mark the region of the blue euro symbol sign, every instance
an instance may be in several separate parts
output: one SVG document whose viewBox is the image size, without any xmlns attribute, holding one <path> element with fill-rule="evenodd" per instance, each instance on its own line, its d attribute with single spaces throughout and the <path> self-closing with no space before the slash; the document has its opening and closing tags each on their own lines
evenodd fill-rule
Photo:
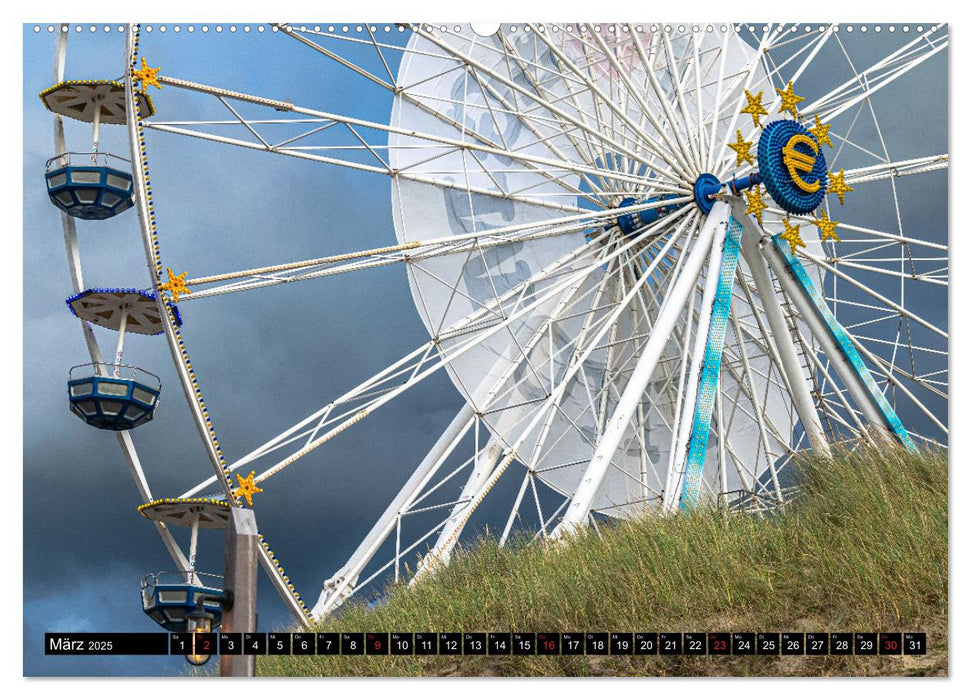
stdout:
<svg viewBox="0 0 971 700">
<path fill-rule="evenodd" d="M 820 189 L 820 183 L 818 179 L 812 182 L 806 182 L 799 173 L 807 173 L 812 171 L 815 163 L 819 148 L 814 139 L 804 133 L 797 133 L 791 137 L 782 150 L 784 164 L 794 184 L 800 189 L 808 193 L 814 193 Z M 807 145 L 811 150 L 812 154 L 796 149 L 799 144 Z"/>
</svg>

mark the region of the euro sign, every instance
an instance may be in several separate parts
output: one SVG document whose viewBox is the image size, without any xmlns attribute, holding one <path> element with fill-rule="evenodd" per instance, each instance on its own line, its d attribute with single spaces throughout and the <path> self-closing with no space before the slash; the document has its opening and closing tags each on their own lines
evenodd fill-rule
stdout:
<svg viewBox="0 0 971 700">
<path fill-rule="evenodd" d="M 805 134 L 795 134 L 782 149 L 783 162 L 796 186 L 808 193 L 813 193 L 819 190 L 820 186 L 819 180 L 809 183 L 802 179 L 798 172 L 811 172 L 815 164 L 818 146 L 812 138 Z M 809 147 L 812 151 L 811 155 L 794 148 L 799 144 L 803 144 Z"/>
</svg>

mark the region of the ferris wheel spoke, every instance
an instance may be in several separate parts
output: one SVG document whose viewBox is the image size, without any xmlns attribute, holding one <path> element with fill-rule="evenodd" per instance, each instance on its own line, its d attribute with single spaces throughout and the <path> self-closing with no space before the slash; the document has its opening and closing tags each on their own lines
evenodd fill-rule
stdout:
<svg viewBox="0 0 971 700">
<path fill-rule="evenodd" d="M 920 246 L 939 251 L 947 251 L 949 247 L 945 244 L 911 237 L 843 222 L 839 222 L 840 228 L 877 239 L 912 245 Z M 799 215 L 788 215 L 781 209 L 771 207 L 766 209 L 765 213 L 777 216 L 780 220 L 787 216 L 793 220 L 810 223 L 814 220 L 810 217 Z M 855 243 L 860 241 L 849 241 Z"/>
<path fill-rule="evenodd" d="M 822 120 L 828 122 L 872 95 L 947 47 L 948 41 L 946 34 L 932 38 L 944 25 L 935 25 L 901 48 L 889 54 L 861 72 L 854 78 L 850 79 L 805 107 L 804 113 L 819 113 Z"/>
<path fill-rule="evenodd" d="M 511 64 L 514 60 L 519 72 L 534 91 L 538 95 L 548 100 L 553 104 L 566 98 L 551 95 L 541 83 L 531 75 L 527 68 L 525 60 L 515 49 L 514 45 L 509 42 L 504 33 L 500 32 L 496 35 L 506 49 L 504 59 L 511 76 L 514 71 Z M 583 154 L 585 162 L 592 164 L 596 162 L 595 151 L 603 150 L 603 142 L 595 136 L 600 144 L 599 148 L 591 144 L 591 135 L 599 134 L 602 130 L 594 129 L 581 130 L 580 135 L 583 140 L 583 147 L 573 134 L 575 129 L 563 129 L 561 120 L 555 120 L 552 125 L 556 132 L 561 133 L 569 139 L 577 152 Z M 577 101 L 575 93 L 567 87 L 567 93 L 573 106 L 585 125 L 589 123 L 587 119 L 587 114 Z M 599 177 L 600 189 L 615 189 L 616 185 L 612 179 Z M 481 86 L 483 82 L 477 73 L 474 73 Z M 589 186 L 599 189 L 593 183 L 588 181 Z M 519 114 L 529 114 L 524 110 L 520 110 Z M 517 99 L 515 93 L 512 98 Z"/>
<path fill-rule="evenodd" d="M 790 40 L 773 43 L 766 48 L 765 54 L 768 60 L 772 61 L 773 66 L 755 85 L 773 89 L 776 79 L 783 85 L 790 81 L 795 82 L 808 70 L 829 39 L 835 34 L 836 25 L 830 23 L 820 32 L 808 35 L 804 34 Z M 775 62 L 772 52 L 792 43 L 806 40 L 805 44 L 778 63 Z M 771 102 L 767 109 L 771 115 L 781 104 L 781 96 L 770 94 Z M 783 70 L 805 53 L 806 54 L 793 72 L 783 77 Z M 784 25 L 779 25 L 776 32 L 784 32 Z"/>
<path fill-rule="evenodd" d="M 948 334 L 930 322 L 889 299 L 858 280 L 854 277 L 843 272 L 838 268 L 830 264 L 823 259 L 810 253 L 800 250 L 798 255 L 805 258 L 820 268 L 824 269 L 835 277 L 848 283 L 864 292 L 901 316 L 924 327 L 943 338 L 948 338 Z"/>
<path fill-rule="evenodd" d="M 460 340 L 446 350 L 440 345 L 441 339 L 468 324 L 470 318 L 480 317 L 485 311 L 478 311 L 454 324 L 437 338 L 431 341 L 438 349 L 438 355 L 421 360 L 406 380 L 389 388 L 365 404 L 352 416 L 341 422 L 325 434 L 262 472 L 255 477 L 254 483 L 260 483 L 291 465 L 353 425 L 364 419 L 375 410 L 403 393 L 438 370 L 450 364 L 488 338 L 507 329 L 510 325 L 548 301 L 601 266 L 603 260 L 597 260 L 546 289 L 537 299 L 518 309 L 503 320 L 487 325 L 466 340 Z M 637 244 L 642 238 L 650 235 L 651 229 L 646 229 L 644 233 L 631 239 L 626 245 L 602 259 L 608 262 L 622 253 L 626 248 Z M 359 394 L 359 390 L 353 390 L 339 399 L 338 403 L 345 403 Z M 589 250 L 589 245 L 585 245 L 565 257 L 570 258 Z M 374 392 L 375 380 L 369 380 L 365 384 L 370 392 Z M 423 348 L 419 348 L 407 357 L 414 358 Z M 386 370 L 380 376 L 380 380 L 385 380 L 390 371 Z M 400 361 L 393 367 L 398 367 L 405 362 Z M 401 369 L 392 378 L 402 373 Z M 313 416 L 305 421 L 314 420 Z"/>
<path fill-rule="evenodd" d="M 189 279 L 186 283 L 188 287 L 209 285 L 222 282 L 230 284 L 193 291 L 186 301 L 281 284 L 358 271 L 405 262 L 420 261 L 436 257 L 466 253 L 471 249 L 516 244 L 556 236 L 573 234 L 614 221 L 618 215 L 630 212 L 645 211 L 661 206 L 665 202 L 649 202 L 642 204 L 574 215 L 541 221 L 421 241 L 410 241 L 398 245 L 341 254 L 320 258 Z M 670 201 L 688 201 L 686 197 Z"/>
<path fill-rule="evenodd" d="M 627 89 L 628 93 L 641 107 L 643 118 L 651 124 L 663 143 L 659 143 L 652 138 L 643 139 L 646 146 L 658 157 L 663 157 L 669 166 L 677 171 L 686 182 L 693 180 L 689 165 L 683 156 L 679 147 L 671 141 L 667 134 L 668 130 L 663 127 L 654 116 L 654 110 L 649 107 L 640 89 L 634 85 L 628 70 L 623 68 L 600 35 L 594 31 L 592 35 L 600 50 L 620 77 Z M 639 45 L 636 31 L 628 25 L 631 36 L 630 43 L 634 45 L 645 69 L 648 81 L 654 70 L 647 67 L 643 53 L 643 47 Z M 648 136 L 639 123 L 639 132 Z M 659 94 L 658 99 L 664 99 Z"/>
<path fill-rule="evenodd" d="M 502 106 L 502 111 L 523 124 L 542 142 L 549 141 L 564 137 L 569 141 L 576 152 L 581 155 L 585 164 L 592 166 L 596 164 L 596 158 L 593 154 L 594 147 L 590 143 L 591 134 L 595 137 L 599 132 L 593 129 L 579 130 L 584 143 L 583 147 L 573 133 L 578 130 L 574 127 L 566 128 L 562 120 L 551 113 L 549 117 L 518 107 L 518 93 L 512 92 L 512 102 L 482 77 L 476 69 L 470 66 L 468 70 L 476 81 L 491 112 L 490 97 Z M 541 84 L 534 79 L 524 65 L 522 58 L 501 32 L 497 35 L 507 49 L 503 57 L 511 76 L 517 71 L 512 66 L 513 59 L 516 61 L 518 73 L 538 95 L 549 99 L 553 103 L 564 98 L 552 98 Z M 608 188 L 606 175 L 597 175 L 596 180 L 602 184 L 598 186 L 586 173 L 581 177 L 591 189 L 595 191 Z M 583 122 L 587 124 L 585 111 L 576 103 L 573 93 L 567 90 Z M 572 160 L 560 148 L 550 145 L 558 157 L 565 161 Z M 548 136 L 543 136 L 540 126 L 547 128 Z M 497 131 L 501 134 L 502 130 L 497 127 Z"/>
<path fill-rule="evenodd" d="M 935 171 L 949 167 L 949 158 L 947 154 L 938 155 L 901 161 L 881 163 L 876 165 L 847 170 L 844 172 L 846 184 L 852 185 L 884 180 Z"/>
<path fill-rule="evenodd" d="M 511 191 L 511 195 L 517 196 L 526 191 L 551 184 L 557 185 L 564 190 L 564 194 L 573 195 L 597 207 L 606 208 L 608 203 L 600 193 L 601 189 L 607 189 L 603 175 L 593 176 L 588 172 L 579 173 L 580 180 L 590 188 L 590 193 L 556 175 L 549 168 L 543 169 L 533 165 L 530 170 L 540 175 L 536 182 Z M 554 142 L 564 136 L 577 148 L 576 142 L 569 131 L 555 132 L 544 136 L 536 129 L 533 133 L 536 137 L 535 142 L 522 144 L 521 148 L 525 149 L 538 144 L 543 145 L 566 163 L 571 158 Z M 474 157 L 484 172 L 491 178 L 498 189 L 502 189 L 495 181 L 490 171 L 482 162 L 482 158 L 473 151 L 467 151 L 468 155 Z M 495 123 L 495 114 L 487 96 L 485 102 Z M 590 166 L 596 165 L 591 161 L 584 159 L 584 164 Z M 485 88 L 481 88 L 483 95 L 487 94 Z M 501 134 L 497 123 L 494 127 Z"/>
<path fill-rule="evenodd" d="M 359 413 L 376 405 L 378 401 L 389 393 L 400 390 L 428 375 L 426 370 L 419 378 L 419 371 L 428 369 L 428 365 L 436 361 L 431 355 L 431 351 L 436 348 L 436 341 L 432 340 L 416 349 L 389 367 L 345 394 L 227 468 L 231 472 L 250 462 L 254 459 L 293 441 L 293 433 L 318 420 L 317 427 L 302 434 L 311 436 L 327 425 L 341 421 L 345 422 L 324 436 L 308 442 L 301 451 L 305 454 L 333 437 L 352 421 L 360 420 Z M 502 297 L 505 301 L 533 284 L 554 274 L 558 269 L 591 252 L 590 246 L 585 245 L 566 255 L 507 292 Z M 450 326 L 442 335 L 455 335 L 466 326 L 481 328 L 481 319 L 493 311 L 488 307 L 473 312 Z M 332 418 L 331 413 L 336 406 L 351 404 L 361 398 L 369 400 L 367 404 L 359 404 Z M 183 497 L 194 495 L 215 480 L 211 478 L 190 490 Z M 513 321 L 525 312 L 521 311 L 508 321 Z M 445 365 L 439 363 L 433 370 Z"/>
<path fill-rule="evenodd" d="M 596 337 L 602 337 L 602 333 L 596 331 L 592 324 L 595 312 L 601 308 L 599 300 L 606 288 L 606 284 L 600 284 L 591 309 L 586 315 L 583 326 L 577 336 L 572 357 L 567 361 L 568 365 L 575 363 L 589 334 L 594 333 Z M 564 439 L 564 433 L 551 444 L 546 443 L 554 414 L 550 413 L 530 456 L 526 462 L 529 469 L 539 472 L 544 450 L 548 451 L 554 448 L 558 442 Z M 609 328 L 612 341 L 617 319 L 630 302 L 632 295 L 628 294 L 623 297 L 616 298 L 616 308 L 612 316 L 600 325 L 600 329 Z M 589 410 L 593 410 L 597 400 L 590 392 L 589 381 L 584 363 L 579 363 L 577 373 L 587 395 L 589 403 Z M 557 355 L 565 353 L 569 348 L 569 344 L 557 351 Z M 610 386 L 605 382 L 601 393 L 609 392 Z M 599 349 L 603 347 L 594 343 L 593 349 Z M 580 438 L 588 442 L 581 431 Z M 676 233 L 668 243 L 673 243 Z M 614 285 L 616 290 L 620 290 L 619 285 Z M 571 380 L 563 379 L 560 384 Z M 555 357 L 551 355 L 551 363 Z M 565 416 L 567 420 L 571 420 L 569 416 Z M 552 386 L 551 393 L 556 389 Z M 561 410 L 557 403 L 557 410 Z"/>
<path fill-rule="evenodd" d="M 609 326 L 605 326 L 597 334 L 593 341 L 573 364 L 551 395 L 545 399 L 542 406 L 534 413 L 532 418 L 512 445 L 504 452 L 505 456 L 484 482 L 480 483 L 471 500 L 465 505 L 452 530 L 436 545 L 423 562 L 427 567 L 436 566 L 445 557 L 457 540 L 461 529 L 495 484 L 513 462 L 518 459 L 523 463 L 529 462 L 518 457 L 518 450 L 542 421 L 546 431 L 557 409 L 557 405 L 572 377 L 583 365 L 594 349 L 597 339 L 605 334 Z"/>
<path fill-rule="evenodd" d="M 395 81 L 395 77 L 387 60 L 370 26 L 364 25 L 372 45 L 382 64 L 389 79 L 393 84 Z"/>
<path fill-rule="evenodd" d="M 603 101 L 597 93 L 591 92 L 589 79 L 584 75 L 584 71 L 571 62 L 566 65 L 568 70 L 561 70 L 557 73 L 562 80 L 571 104 L 592 134 L 618 134 L 617 130 L 605 121 L 606 117 L 605 111 L 617 112 L 618 108 Z M 538 81 L 530 77 L 527 65 L 536 73 L 540 70 L 550 72 L 536 63 L 525 58 L 504 32 L 500 31 L 498 35 L 505 49 L 506 60 L 514 59 L 519 69 L 530 83 L 536 93 L 554 104 L 565 101 L 566 97 L 557 97 L 552 95 L 542 87 Z M 559 58 L 558 54 L 554 53 L 555 48 L 544 32 L 538 31 L 536 25 L 526 25 L 532 28 L 534 44 L 539 39 L 546 45 L 548 50 Z M 578 96 L 589 92 L 593 105 L 593 115 L 589 114 L 579 101 Z M 630 148 L 626 135 L 620 134 L 624 141 L 623 145 L 626 150 Z M 600 139 L 599 151 L 606 153 L 604 141 Z M 570 89 L 570 83 L 575 83 L 580 88 L 580 92 Z M 590 124 L 591 117 L 595 120 L 596 124 Z M 588 62 L 586 68 L 590 68 L 592 64 Z"/>
<path fill-rule="evenodd" d="M 669 103 L 666 90 L 661 87 L 655 74 L 656 70 L 656 62 L 649 60 L 639 34 L 634 31 L 632 27 L 628 25 L 631 30 L 632 42 L 643 66 L 645 67 L 648 81 L 668 121 L 669 128 L 673 131 L 678 148 L 671 148 L 672 153 L 681 155 L 683 170 L 690 171 L 690 166 L 687 161 L 690 151 L 685 143 L 682 130 L 675 126 L 678 122 L 674 115 Z M 659 134 L 665 134 L 667 130 L 655 124 L 656 120 L 650 118 L 652 124 Z M 673 81 L 675 78 L 675 66 L 669 62 L 668 69 Z M 694 177 L 686 177 L 687 181 L 692 181 Z M 669 139 L 663 137 L 666 143 L 670 143 Z"/>
<path fill-rule="evenodd" d="M 532 336 L 522 345 L 518 356 L 507 364 L 506 368 L 481 400 L 476 402 L 485 423 L 498 434 L 497 426 L 490 424 L 488 416 L 492 413 L 504 410 L 501 403 L 524 386 L 528 387 L 531 380 L 525 373 L 519 381 L 509 385 L 509 381 L 517 372 L 521 372 L 521 365 L 528 362 L 528 357 L 552 331 L 553 326 L 566 316 L 571 304 L 575 306 L 585 306 L 587 297 L 593 294 L 593 300 L 586 316 L 588 323 L 596 312 L 602 310 L 600 301 L 609 277 L 605 277 L 603 281 L 583 294 L 579 294 L 583 280 L 578 280 L 569 288 L 565 290 L 545 322 L 533 332 Z M 558 350 L 549 350 L 549 361 L 551 368 L 549 379 L 551 386 L 554 381 L 552 366 L 558 355 L 565 352 L 569 344 Z M 536 387 L 542 391 L 552 391 L 542 379 L 537 379 Z M 535 370 L 531 376 L 536 377 Z M 578 339 L 577 344 L 583 341 Z M 616 273 L 611 271 L 608 275 Z"/>
<path fill-rule="evenodd" d="M 584 376 L 584 358 L 603 347 L 598 343 L 604 334 L 614 329 L 618 319 L 637 295 L 638 288 L 633 289 L 617 302 L 610 314 L 594 323 L 596 314 L 609 308 L 601 306 L 600 300 L 607 286 L 605 278 L 594 290 L 593 304 L 585 314 L 583 325 L 576 337 L 550 353 L 550 362 L 559 361 L 559 357 L 570 354 L 569 358 L 563 360 L 566 366 L 574 368 L 556 384 L 546 389 L 548 395 L 562 396 L 562 388 L 568 385 L 576 372 Z M 506 373 L 499 378 L 481 405 L 484 420 L 494 431 L 499 427 L 488 423 L 488 413 L 496 403 L 515 390 L 517 386 L 511 386 L 502 394 L 497 393 L 518 368 L 524 352 L 518 360 L 510 363 Z M 572 299 L 565 296 L 543 326 L 538 329 L 525 346 L 530 352 L 559 319 L 565 317 L 566 303 Z M 546 440 L 546 433 L 551 425 L 547 422 L 535 444 L 534 452 L 524 463 L 531 469 L 536 469 Z M 663 247 L 662 251 L 670 248 L 689 222 L 685 223 L 673 232 Z M 590 410 L 594 409 L 595 398 L 590 396 Z M 619 269 L 615 267 L 611 270 L 615 275 Z M 591 337 L 590 343 L 586 344 L 587 337 Z M 646 275 L 639 286 L 646 282 Z M 576 302 L 582 303 L 582 298 Z"/>
<path fill-rule="evenodd" d="M 565 171 L 613 178 L 641 185 L 651 185 L 650 181 L 640 177 L 623 174 L 577 163 L 573 160 L 565 161 L 528 154 L 520 150 L 510 150 L 489 146 L 482 143 L 412 130 L 307 108 L 290 103 L 224 89 L 166 76 L 159 76 L 159 82 L 165 85 L 226 99 L 230 99 L 318 118 L 341 125 L 347 128 L 358 127 L 416 140 L 443 151 L 471 149 L 510 160 Z M 420 182 L 428 180 L 409 172 L 407 164 L 394 171 L 385 165 L 371 165 L 327 157 L 292 149 L 272 149 L 263 144 L 266 140 L 260 139 L 259 144 L 209 133 L 190 130 L 160 122 L 145 120 L 144 127 L 270 152 L 400 177 L 408 177 Z M 429 183 L 445 187 L 444 181 L 433 181 Z M 532 203 L 542 204 L 542 199 Z"/>
<path fill-rule="evenodd" d="M 524 94 L 529 95 L 528 91 L 512 91 L 508 98 L 503 96 L 500 91 L 481 75 L 474 65 L 468 65 L 468 69 L 485 92 L 502 105 L 506 112 L 513 115 L 536 135 L 541 137 L 540 126 L 545 126 L 553 137 L 565 136 L 588 165 L 592 165 L 597 161 L 592 152 L 594 148 L 590 143 L 591 137 L 603 146 L 603 142 L 600 136 L 601 130 L 589 126 L 588 114 L 576 101 L 575 94 L 567 87 L 567 94 L 582 121 L 584 128 L 578 129 L 572 125 L 568 128 L 557 112 L 549 112 L 549 116 L 545 116 L 533 108 L 528 109 L 519 104 L 519 97 Z M 503 47 L 502 60 L 510 76 L 520 76 L 534 93 L 554 104 L 567 98 L 550 95 L 544 86 L 530 75 L 529 65 L 508 40 L 504 33 L 500 31 L 497 36 Z M 608 175 L 597 175 L 602 188 L 607 188 Z M 579 131 L 586 146 L 585 151 L 574 135 L 573 131 Z M 588 185 L 595 190 L 600 188 L 585 177 Z M 565 81 L 569 81 L 569 77 L 560 73 L 555 74 Z M 570 159 L 563 155 L 565 161 Z"/>
<path fill-rule="evenodd" d="M 571 131 L 558 129 L 559 122 L 550 121 L 549 133 L 544 135 L 533 123 L 545 121 L 534 117 L 528 118 L 523 113 L 508 109 L 499 109 L 490 104 L 490 95 L 499 102 L 503 98 L 482 83 L 478 83 L 478 78 L 472 70 L 471 74 L 480 86 L 485 104 L 494 122 L 497 112 L 522 123 L 535 137 L 534 141 L 517 144 L 518 150 L 524 151 L 540 144 L 564 163 L 576 162 L 556 142 L 564 137 L 574 142 Z M 524 162 L 519 165 L 537 176 L 537 182 L 530 187 L 554 184 L 570 193 L 597 204 L 603 204 L 599 200 L 595 202 L 591 195 L 556 174 L 558 170 L 548 167 L 543 167 L 534 163 Z M 584 159 L 583 164 L 597 171 L 595 172 L 560 169 L 566 175 L 575 175 L 588 185 L 594 197 L 599 189 L 605 188 L 604 175 L 591 160 Z M 490 147 L 511 152 L 498 125 L 493 126 L 504 142 L 499 146 L 480 136 L 465 123 L 452 122 L 453 128 L 463 136 L 471 136 Z M 412 93 L 412 104 L 427 106 L 430 113 L 441 114 L 436 110 L 432 110 L 428 103 L 433 100 L 465 109 L 466 103 L 459 100 L 447 100 L 437 96 L 428 96 Z M 413 170 L 422 165 L 442 158 L 442 154 L 436 153 L 424 160 L 410 161 L 406 168 Z M 494 168 L 490 171 L 482 163 L 482 158 L 473 150 L 462 149 L 462 154 L 467 153 L 476 158 L 485 173 L 491 178 L 491 172 L 504 172 Z M 400 154 L 410 147 L 399 146 L 395 148 Z M 498 192 L 502 192 L 502 188 L 493 180 Z M 463 174 L 467 174 L 467 169 L 463 169 Z M 442 121 L 451 122 L 444 117 Z"/>
<path fill-rule="evenodd" d="M 708 147 L 704 162 L 705 172 L 710 172 L 715 165 L 714 160 L 718 125 L 722 117 L 722 108 L 724 97 L 723 89 L 725 85 L 728 48 L 731 34 L 726 31 L 723 35 L 720 52 L 719 62 L 718 77 L 716 84 L 715 97 L 710 110 L 710 133 L 708 137 Z M 702 129 L 706 122 L 702 120 Z"/>
<path fill-rule="evenodd" d="M 529 99 L 558 117 L 565 122 L 583 131 L 589 132 L 591 136 L 600 140 L 607 145 L 639 162 L 640 158 L 636 153 L 632 153 L 623 145 L 609 135 L 599 133 L 575 117 L 568 114 L 547 100 L 527 90 L 512 80 L 491 69 L 468 55 L 464 55 L 419 27 L 414 30 L 418 35 L 446 51 L 451 52 L 460 60 L 475 68 L 478 72 L 503 85 L 509 89 Z M 679 178 L 668 172 L 659 168 L 654 171 L 674 182 L 679 182 Z M 614 172 L 612 176 L 616 178 L 625 178 L 622 174 Z M 583 76 L 579 75 L 579 79 L 583 80 Z M 605 174 L 611 176 L 610 172 Z"/>
<path fill-rule="evenodd" d="M 909 272 L 904 272 L 882 268 L 853 261 L 844 257 L 838 258 L 828 258 L 831 262 L 841 267 L 867 271 L 876 274 L 898 278 L 902 280 L 910 280 L 923 283 L 947 287 L 948 286 L 946 273 L 943 277 L 935 277 L 930 275 L 916 274 Z"/>
<path fill-rule="evenodd" d="M 769 32 L 765 32 L 760 41 L 757 50 L 750 58 L 743 72 L 744 79 L 740 80 L 740 89 L 735 91 L 738 96 L 731 107 L 731 119 L 722 139 L 717 158 L 713 161 L 713 165 L 717 168 L 719 164 L 726 163 L 726 155 L 729 143 L 735 134 L 737 122 L 745 101 L 745 91 L 750 89 L 760 66 L 760 58 L 767 49 L 769 38 Z M 716 170 L 716 175 L 720 178 L 724 178 L 724 172 Z M 736 33 L 736 40 L 745 45 Z"/>
<path fill-rule="evenodd" d="M 675 89 L 676 101 L 681 117 L 680 122 L 683 126 L 683 133 L 685 134 L 688 147 L 688 154 L 695 172 L 701 172 L 701 165 L 699 145 L 694 137 L 701 133 L 701 124 L 697 124 L 697 130 L 692 123 L 681 79 L 682 71 L 678 69 L 669 33 L 664 31 L 661 35 L 662 42 L 668 61 L 669 74 Z M 671 121 L 674 127 L 675 122 Z"/>
<path fill-rule="evenodd" d="M 408 555 L 414 552 L 440 529 L 446 521 L 443 520 L 429 528 L 421 535 L 413 539 L 410 545 L 402 549 L 399 541 L 391 558 L 368 575 L 364 580 L 354 579 L 347 579 L 347 584 L 339 579 L 328 579 L 317 604 L 314 609 L 319 611 L 315 616 L 329 614 L 347 598 L 366 587 L 380 576 L 393 567 L 395 574 L 394 582 L 399 583 L 401 562 Z M 421 511 L 414 511 L 406 515 L 420 514 L 432 509 L 425 509 Z M 451 504 L 444 504 L 434 507 L 435 511 Z M 395 523 L 400 530 L 401 520 L 400 516 Z M 422 555 L 417 554 L 419 561 Z"/>
<path fill-rule="evenodd" d="M 417 99 L 420 95 L 413 94 L 413 86 L 398 91 L 392 86 L 378 80 L 379 84 L 401 95 L 404 100 L 430 114 L 460 133 L 471 136 L 481 143 L 494 148 L 501 148 L 509 153 L 511 150 L 505 141 L 500 145 L 484 137 L 466 124 L 457 122 L 432 106 L 429 101 L 442 102 L 453 102 L 438 96 L 430 96 L 427 100 Z M 531 130 L 538 139 L 537 143 L 543 143 L 559 158 L 565 162 L 570 160 L 556 145 L 548 142 L 561 134 L 554 133 L 545 137 L 532 125 L 532 120 L 525 115 L 509 110 L 508 113 L 513 115 Z M 475 72 L 471 71 L 472 76 L 478 84 L 493 121 L 493 125 L 499 137 L 503 137 L 502 131 L 496 122 L 495 110 L 489 99 L 489 93 L 495 99 L 502 99 L 491 87 L 481 82 Z M 357 69 L 353 65 L 307 39 L 292 33 L 291 35 L 342 64 Z M 565 182 L 561 179 L 550 175 L 548 170 L 542 170 L 533 163 L 529 169 L 546 176 L 546 180 L 566 186 Z M 379 46 L 374 41 L 370 29 L 367 30 L 385 66 L 387 65 Z M 581 173 L 580 177 L 592 185 L 589 173 Z M 589 165 L 594 161 L 590 159 L 585 162 Z M 366 74 L 369 78 L 374 79 L 374 75 Z M 572 139 L 568 133 L 564 133 L 567 137 Z"/>
<path fill-rule="evenodd" d="M 718 61 L 720 54 L 712 57 L 712 61 L 703 71 L 702 66 L 701 36 L 699 32 L 693 35 L 694 63 L 694 99 L 697 111 L 695 117 L 697 128 L 699 171 L 707 172 L 708 163 L 706 158 L 706 154 L 708 149 L 707 136 L 705 129 L 705 101 L 702 87 L 717 60 L 722 66 L 724 62 Z"/>
</svg>

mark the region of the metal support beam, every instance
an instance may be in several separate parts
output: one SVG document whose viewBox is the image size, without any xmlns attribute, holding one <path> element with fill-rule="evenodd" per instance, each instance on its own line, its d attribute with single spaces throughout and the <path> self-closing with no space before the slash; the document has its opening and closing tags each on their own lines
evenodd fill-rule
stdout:
<svg viewBox="0 0 971 700">
<path fill-rule="evenodd" d="M 716 276 L 713 265 L 709 265 L 709 276 L 718 280 L 710 315 L 703 356 L 697 357 L 701 362 L 701 376 L 698 384 L 696 407 L 692 422 L 692 429 L 685 462 L 680 500 L 682 508 L 697 506 L 700 496 L 702 476 L 716 398 L 720 397 L 719 382 L 727 325 L 730 312 L 738 259 L 742 225 L 732 216 L 726 231 L 722 238 L 721 262 Z M 714 264 L 716 249 L 713 249 L 711 260 Z"/>
<path fill-rule="evenodd" d="M 852 341 L 827 306 L 825 300 L 801 264 L 787 248 L 787 244 L 778 237 L 763 241 L 760 249 L 779 280 L 786 294 L 794 303 L 801 316 L 835 368 L 853 400 L 871 425 L 879 429 L 878 435 L 888 429 L 907 449 L 916 449 L 915 445 L 893 409 L 873 378 Z"/>
<path fill-rule="evenodd" d="M 258 532 L 254 510 L 231 507 L 225 533 L 224 589 L 233 593 L 233 605 L 222 613 L 221 632 L 247 633 L 256 631 L 257 573 L 257 553 L 259 549 Z M 255 655 L 237 655 L 220 655 L 220 677 L 255 677 Z"/>
<path fill-rule="evenodd" d="M 763 237 L 763 232 L 746 212 L 743 200 L 732 198 L 731 203 L 734 217 L 743 225 L 742 253 L 751 273 L 772 334 L 766 341 L 774 343 L 780 359 L 782 372 L 789 389 L 791 400 L 809 441 L 813 452 L 823 455 L 830 455 L 829 445 L 810 391 L 807 374 L 799 362 L 794 342 L 785 320 L 781 306 L 777 302 L 777 298 L 763 258 L 759 252 L 759 244 Z M 753 308 L 753 315 L 759 311 Z"/>
<path fill-rule="evenodd" d="M 587 520 L 593 501 L 616 451 L 641 400 L 662 353 L 682 313 L 685 303 L 693 292 L 702 268 L 709 257 L 716 234 L 726 229 L 730 215 L 729 205 L 717 201 L 702 227 L 680 275 L 663 303 L 649 338 L 610 420 L 561 522 L 550 536 L 555 538 L 577 530 Z"/>
<path fill-rule="evenodd" d="M 674 459 L 667 475 L 662 505 L 664 510 L 671 510 L 678 502 L 685 466 L 685 460 L 689 442 L 695 430 L 695 417 L 697 400 L 699 396 L 699 379 L 705 360 L 710 326 L 719 276 L 715 270 L 716 253 L 722 249 L 727 228 L 717 230 L 707 268 L 707 274 L 694 339 L 690 369 L 685 387 L 686 396 L 681 409 L 681 415 L 675 439 Z M 690 315 L 685 326 L 690 327 L 692 320 Z"/>
</svg>

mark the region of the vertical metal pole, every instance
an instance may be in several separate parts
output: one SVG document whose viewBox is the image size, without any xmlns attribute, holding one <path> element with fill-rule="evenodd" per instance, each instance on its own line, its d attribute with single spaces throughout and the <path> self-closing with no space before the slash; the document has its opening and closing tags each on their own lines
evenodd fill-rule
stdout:
<svg viewBox="0 0 971 700">
<path fill-rule="evenodd" d="M 101 114 L 101 107 L 100 100 L 95 99 L 95 108 L 93 116 L 93 142 L 92 165 L 97 165 L 97 159 L 99 147 L 100 122 Z"/>
<path fill-rule="evenodd" d="M 128 312 L 128 307 L 122 309 L 122 316 L 119 328 L 119 336 L 116 351 L 114 373 L 114 377 L 120 377 L 121 367 L 121 362 L 123 353 L 125 333 L 127 328 Z"/>
<path fill-rule="evenodd" d="M 221 631 L 243 633 L 256 631 L 257 566 L 258 534 L 254 510 L 232 507 L 225 533 L 224 589 L 233 591 L 234 601 L 232 607 L 223 612 Z M 255 677 L 255 655 L 220 655 L 220 677 Z"/>
<path fill-rule="evenodd" d="M 190 538 L 189 563 L 189 568 L 187 578 L 189 584 L 195 584 L 195 576 L 197 547 L 199 523 L 199 518 L 197 514 L 192 522 Z"/>
</svg>

